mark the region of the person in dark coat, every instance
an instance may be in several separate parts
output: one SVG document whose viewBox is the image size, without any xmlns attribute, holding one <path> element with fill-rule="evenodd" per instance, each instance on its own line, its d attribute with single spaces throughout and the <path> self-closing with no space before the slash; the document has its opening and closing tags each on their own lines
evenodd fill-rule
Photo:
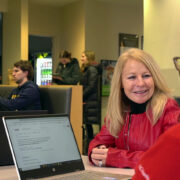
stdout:
<svg viewBox="0 0 180 180">
<path fill-rule="evenodd" d="M 29 61 L 25 61 L 21 60 L 14 64 L 13 72 L 12 75 L 15 81 L 18 86 L 17 88 L 13 89 L 9 97 L 7 98 L 0 97 L 0 110 L 9 110 L 13 111 L 22 110 L 39 110 L 41 109 L 40 94 L 38 86 L 33 82 L 31 81 L 33 78 L 33 68 L 30 62 Z"/>
<path fill-rule="evenodd" d="M 100 113 L 99 107 L 98 96 L 98 88 L 99 84 L 98 79 L 99 72 L 98 71 L 98 64 L 95 60 L 95 54 L 93 51 L 89 51 L 87 50 L 83 52 L 82 55 L 81 59 L 82 65 L 81 69 L 82 73 L 81 85 L 83 85 L 83 98 L 84 108 L 83 106 L 84 120 L 86 125 L 88 136 L 88 138 L 92 139 L 93 137 L 93 129 L 92 124 L 88 124 L 88 122 L 92 123 L 94 122 L 101 121 L 101 119 L 98 119 L 98 113 Z"/>
<path fill-rule="evenodd" d="M 65 50 L 64 50 L 60 52 L 59 56 L 60 62 L 57 67 L 56 72 L 53 76 L 53 82 L 60 85 L 77 85 L 80 80 L 81 75 L 80 70 L 79 64 L 77 59 L 75 58 L 71 58 L 71 53 Z"/>
</svg>

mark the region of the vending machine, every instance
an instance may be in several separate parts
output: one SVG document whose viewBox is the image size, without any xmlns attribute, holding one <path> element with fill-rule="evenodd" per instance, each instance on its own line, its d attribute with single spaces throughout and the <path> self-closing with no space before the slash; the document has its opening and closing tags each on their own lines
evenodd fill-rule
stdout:
<svg viewBox="0 0 180 180">
<path fill-rule="evenodd" d="M 50 57 L 46 58 L 37 58 L 36 61 L 36 84 L 39 85 L 51 85 L 52 83 L 52 58 L 48 58 Z"/>
</svg>

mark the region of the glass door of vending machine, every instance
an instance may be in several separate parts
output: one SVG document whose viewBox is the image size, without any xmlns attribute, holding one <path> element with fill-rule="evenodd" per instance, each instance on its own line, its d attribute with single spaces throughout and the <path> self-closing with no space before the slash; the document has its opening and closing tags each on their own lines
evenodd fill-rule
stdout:
<svg viewBox="0 0 180 180">
<path fill-rule="evenodd" d="M 37 58 L 36 65 L 36 81 L 37 85 L 51 85 L 52 83 L 52 58 Z"/>
</svg>

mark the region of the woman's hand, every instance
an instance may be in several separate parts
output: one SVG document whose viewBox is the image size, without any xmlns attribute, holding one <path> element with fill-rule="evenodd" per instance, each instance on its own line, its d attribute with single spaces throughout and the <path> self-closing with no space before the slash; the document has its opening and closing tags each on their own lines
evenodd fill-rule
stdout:
<svg viewBox="0 0 180 180">
<path fill-rule="evenodd" d="M 108 149 L 105 145 L 101 145 L 95 148 L 93 148 L 91 155 L 92 162 L 97 166 L 102 167 L 100 166 L 105 166 L 106 162 L 107 155 Z"/>
</svg>

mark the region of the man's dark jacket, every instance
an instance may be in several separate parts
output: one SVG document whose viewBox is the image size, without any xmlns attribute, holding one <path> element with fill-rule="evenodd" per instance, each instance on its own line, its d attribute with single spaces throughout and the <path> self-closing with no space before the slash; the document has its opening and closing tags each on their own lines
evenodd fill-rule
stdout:
<svg viewBox="0 0 180 180">
<path fill-rule="evenodd" d="M 37 85 L 31 81 L 27 81 L 21 86 L 16 87 L 18 88 L 13 89 L 9 97 L 7 98 L 0 97 L 0 109 L 3 110 L 39 110 L 41 109 L 40 94 L 39 89 Z"/>
</svg>

